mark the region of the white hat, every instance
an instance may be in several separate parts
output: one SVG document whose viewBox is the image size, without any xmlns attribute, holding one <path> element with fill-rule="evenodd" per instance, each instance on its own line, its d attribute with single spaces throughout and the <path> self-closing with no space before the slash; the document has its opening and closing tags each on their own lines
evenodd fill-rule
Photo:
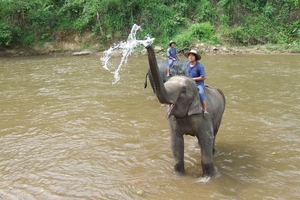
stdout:
<svg viewBox="0 0 300 200">
<path fill-rule="evenodd" d="M 176 44 L 176 41 L 175 43 L 172 39 L 169 43 L 169 45 L 170 47 L 172 43 Z"/>
<path fill-rule="evenodd" d="M 188 59 L 189 54 L 191 54 L 195 55 L 196 60 L 200 60 L 201 59 L 201 55 L 196 52 L 195 50 L 190 50 L 192 51 L 186 52 L 184 54 Z"/>
</svg>

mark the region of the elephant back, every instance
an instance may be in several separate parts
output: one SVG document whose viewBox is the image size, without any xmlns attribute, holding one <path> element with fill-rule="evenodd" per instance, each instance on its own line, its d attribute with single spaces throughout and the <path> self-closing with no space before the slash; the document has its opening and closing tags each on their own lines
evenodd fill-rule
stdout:
<svg viewBox="0 0 300 200">
<path fill-rule="evenodd" d="M 175 61 L 172 68 L 171 67 L 170 74 L 173 76 L 188 76 L 187 65 L 188 60 L 181 60 L 179 61 Z"/>
<path fill-rule="evenodd" d="M 175 61 L 170 71 L 171 76 L 184 76 L 188 77 L 187 64 L 188 60 L 182 60 L 178 61 Z M 160 59 L 156 61 L 158 62 L 157 63 L 159 70 L 160 75 L 163 82 L 163 83 L 167 81 L 168 80 L 167 77 L 168 59 Z M 149 69 L 146 75 L 146 80 L 148 75 L 150 83 L 154 93 L 155 93 L 154 82 L 153 77 L 151 73 L 150 69 Z M 146 87 L 146 82 L 145 80 L 145 89 Z"/>
</svg>

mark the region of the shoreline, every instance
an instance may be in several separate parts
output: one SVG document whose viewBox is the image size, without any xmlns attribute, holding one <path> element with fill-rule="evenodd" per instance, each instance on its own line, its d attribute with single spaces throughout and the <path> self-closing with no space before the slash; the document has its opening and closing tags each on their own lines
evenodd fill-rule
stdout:
<svg viewBox="0 0 300 200">
<path fill-rule="evenodd" d="M 66 45 L 58 45 L 46 43 L 41 47 L 36 46 L 30 47 L 22 47 L 17 45 L 10 47 L 0 47 L 0 57 L 15 57 L 38 56 L 42 55 L 49 56 L 53 55 L 58 56 L 81 56 L 94 54 L 98 55 L 102 55 L 105 50 L 93 50 L 98 48 L 97 47 L 87 48 L 81 48 L 77 46 L 77 48 L 70 48 L 70 44 Z M 280 49 L 279 46 L 274 47 L 266 45 L 258 45 L 246 47 L 244 46 L 215 45 L 211 45 L 202 43 L 195 43 L 194 45 L 181 48 L 177 48 L 179 55 L 182 55 L 184 51 L 194 49 L 198 52 L 203 55 L 226 55 L 257 54 L 279 54 L 296 55 L 300 54 L 299 52 L 292 52 L 292 49 L 287 49 L 283 45 Z M 159 56 L 164 56 L 166 49 L 158 45 L 154 45 L 155 53 Z M 139 52 L 137 49 L 134 53 L 145 55 L 147 51 L 144 49 Z M 57 48 L 53 47 L 57 45 Z"/>
</svg>

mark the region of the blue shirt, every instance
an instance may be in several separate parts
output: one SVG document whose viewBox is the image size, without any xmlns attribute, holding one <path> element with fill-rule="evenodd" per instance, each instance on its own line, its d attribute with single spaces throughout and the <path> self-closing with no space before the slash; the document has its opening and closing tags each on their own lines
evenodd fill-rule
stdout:
<svg viewBox="0 0 300 200">
<path fill-rule="evenodd" d="M 190 66 L 190 62 L 187 63 L 187 68 L 189 76 L 189 77 L 193 78 L 202 76 L 206 76 L 206 73 L 204 67 L 201 63 L 197 62 L 196 63 L 193 67 Z M 204 80 L 200 80 L 202 81 L 196 81 L 196 85 L 198 86 L 200 85 L 204 87 Z"/>
<path fill-rule="evenodd" d="M 174 48 L 171 48 L 171 47 L 167 49 L 167 56 L 169 57 L 170 56 L 176 59 L 177 61 L 176 53 L 177 55 L 177 50 L 174 46 Z"/>
</svg>

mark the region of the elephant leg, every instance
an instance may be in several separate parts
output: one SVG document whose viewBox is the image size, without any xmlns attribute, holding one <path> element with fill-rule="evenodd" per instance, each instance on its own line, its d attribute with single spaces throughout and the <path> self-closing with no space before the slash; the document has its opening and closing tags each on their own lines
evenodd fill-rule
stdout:
<svg viewBox="0 0 300 200">
<path fill-rule="evenodd" d="M 214 172 L 213 159 L 213 150 L 212 152 L 213 146 L 213 138 L 212 134 L 211 134 L 206 131 L 205 131 L 200 134 L 202 136 L 197 136 L 199 144 L 201 148 L 201 162 L 203 174 L 202 173 L 203 178 L 205 176 L 212 176 Z"/>
<path fill-rule="evenodd" d="M 174 173 L 179 174 L 185 173 L 184 172 L 184 140 L 183 135 L 179 134 L 177 134 L 173 131 L 171 129 L 171 143 L 172 153 L 175 160 L 174 171 Z"/>
<path fill-rule="evenodd" d="M 213 142 L 212 153 L 215 154 L 215 138 L 214 136 Z"/>
<path fill-rule="evenodd" d="M 207 176 L 211 177 L 214 173 L 214 169 L 213 162 L 209 163 L 210 164 L 206 164 L 202 162 L 201 161 L 202 171 L 203 169 L 202 177 L 206 177 Z"/>
</svg>

